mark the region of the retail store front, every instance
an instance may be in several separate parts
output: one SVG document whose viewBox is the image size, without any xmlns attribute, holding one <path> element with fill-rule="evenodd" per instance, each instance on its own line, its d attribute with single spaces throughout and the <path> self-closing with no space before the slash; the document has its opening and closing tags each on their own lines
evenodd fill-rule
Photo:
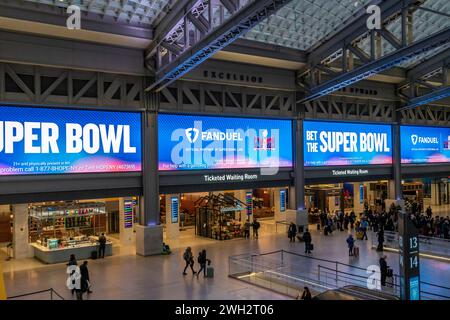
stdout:
<svg viewBox="0 0 450 320">
<path fill-rule="evenodd" d="M 45 263 L 58 263 L 67 261 L 72 253 L 77 259 L 96 258 L 99 252 L 99 236 L 103 234 L 107 237 L 105 256 L 113 255 L 113 245 L 119 245 L 134 244 L 134 226 L 138 221 L 137 197 L 130 197 L 126 198 L 112 198 L 87 200 L 53 201 L 26 204 L 4 205 L 0 207 L 3 211 L 2 216 L 10 215 L 10 237 L 6 238 L 7 228 L 2 225 L 2 234 L 5 240 L 10 240 L 9 244 L 3 247 L 4 253 L 10 257 L 14 256 L 12 249 L 22 257 L 34 257 Z"/>
</svg>

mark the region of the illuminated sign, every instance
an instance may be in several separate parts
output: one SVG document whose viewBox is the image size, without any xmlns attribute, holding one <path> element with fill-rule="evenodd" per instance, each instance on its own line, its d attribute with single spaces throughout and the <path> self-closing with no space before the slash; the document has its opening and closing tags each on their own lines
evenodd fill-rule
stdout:
<svg viewBox="0 0 450 320">
<path fill-rule="evenodd" d="M 234 169 L 273 167 L 292 167 L 292 122 L 289 120 L 242 118 L 160 114 L 158 118 L 159 147 L 159 170 L 164 171 L 191 170 Z"/>
<path fill-rule="evenodd" d="M 0 175 L 30 175 L 45 174 L 127 172 L 141 171 L 141 117 L 139 113 L 114 112 L 60 109 L 17 107 L 0 106 Z"/>
<path fill-rule="evenodd" d="M 286 190 L 280 190 L 280 212 L 285 212 L 286 210 Z"/>
<path fill-rule="evenodd" d="M 171 222 L 174 223 L 178 223 L 179 211 L 179 201 L 178 197 L 172 197 L 171 200 Z"/>
<path fill-rule="evenodd" d="M 124 227 L 127 228 L 132 228 L 133 224 L 133 201 L 131 200 L 125 200 L 124 203 Z"/>
<path fill-rule="evenodd" d="M 246 192 L 246 198 L 247 214 L 249 216 L 253 214 L 253 193 L 251 192 Z"/>
<path fill-rule="evenodd" d="M 401 156 L 403 164 L 413 164 L 436 163 L 446 163 L 450 162 L 450 128 L 436 127 L 401 126 Z"/>
<path fill-rule="evenodd" d="M 311 121 L 304 121 L 303 127 L 304 129 L 304 165 L 308 167 L 325 166 L 366 165 L 392 164 L 392 137 L 390 125 L 382 125 L 349 123 L 337 122 Z M 341 175 L 338 171 L 335 175 Z"/>
</svg>

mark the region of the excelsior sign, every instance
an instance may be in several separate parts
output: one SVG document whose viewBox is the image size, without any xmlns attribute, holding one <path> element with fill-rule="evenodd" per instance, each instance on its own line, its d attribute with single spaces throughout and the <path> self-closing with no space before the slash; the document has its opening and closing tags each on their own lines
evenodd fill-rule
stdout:
<svg viewBox="0 0 450 320">
<path fill-rule="evenodd" d="M 0 175 L 23 175 L 76 173 L 123 172 L 141 171 L 141 118 L 139 113 L 130 113 L 40 108 L 14 107 L 0 106 Z"/>
<path fill-rule="evenodd" d="M 392 164 L 392 150 L 391 125 L 386 125 L 360 124 L 354 123 L 330 122 L 318 121 L 304 121 L 304 165 L 308 167 L 325 166 L 362 165 Z"/>
<path fill-rule="evenodd" d="M 159 170 L 164 171 L 193 170 L 260 168 L 277 165 L 281 168 L 292 166 L 292 124 L 290 120 L 220 117 L 165 114 L 160 114 L 158 119 L 159 151 Z"/>
</svg>

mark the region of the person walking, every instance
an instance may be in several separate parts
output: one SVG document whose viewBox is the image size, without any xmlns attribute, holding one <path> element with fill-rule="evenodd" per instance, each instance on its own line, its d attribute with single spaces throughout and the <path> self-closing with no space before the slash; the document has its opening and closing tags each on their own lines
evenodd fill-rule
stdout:
<svg viewBox="0 0 450 320">
<path fill-rule="evenodd" d="M 191 247 L 187 247 L 183 255 L 183 258 L 186 264 L 183 273 L 183 275 L 187 275 L 186 271 L 189 266 L 192 271 L 193 275 L 197 274 L 193 267 L 194 265 L 194 260 Z"/>
<path fill-rule="evenodd" d="M 290 240 L 290 242 L 295 242 L 295 238 L 297 233 L 297 228 L 294 222 L 291 222 L 291 223 L 288 230 L 288 236 Z"/>
<path fill-rule="evenodd" d="M 383 256 L 379 259 L 379 263 L 381 275 L 381 284 L 382 286 L 386 286 L 386 281 L 388 270 L 388 266 L 386 260 L 387 256 Z"/>
<path fill-rule="evenodd" d="M 351 230 L 355 229 L 354 228 L 354 224 L 356 220 L 356 215 L 354 211 L 352 210 L 349 217 L 350 227 Z"/>
<path fill-rule="evenodd" d="M 346 241 L 348 245 L 349 252 L 349 256 L 353 256 L 353 252 L 354 244 L 355 241 L 352 235 L 353 234 L 350 234 Z"/>
<path fill-rule="evenodd" d="M 260 227 L 260 223 L 259 222 L 255 217 L 252 225 L 253 229 L 253 237 L 256 239 L 258 239 L 259 235 L 258 231 Z"/>
<path fill-rule="evenodd" d="M 204 249 L 199 253 L 198 258 L 198 262 L 200 266 L 200 269 L 197 273 L 197 279 L 202 271 L 203 271 L 204 276 L 206 279 L 206 267 L 207 263 L 211 263 L 212 262 L 208 259 L 207 258 L 206 250 Z"/>
<path fill-rule="evenodd" d="M 81 289 L 82 293 L 86 292 L 89 294 L 93 292 L 90 290 L 91 286 L 88 268 L 87 265 L 88 265 L 88 261 L 84 261 L 82 265 L 80 266 L 81 282 Z"/>
<path fill-rule="evenodd" d="M 303 240 L 305 244 L 305 254 L 310 254 L 311 252 L 311 247 L 312 239 L 311 234 L 307 228 L 306 230 L 303 234 Z"/>
<path fill-rule="evenodd" d="M 312 300 L 312 296 L 310 291 L 308 287 L 304 287 L 304 289 L 301 299 L 304 300 Z"/>
<path fill-rule="evenodd" d="M 106 245 L 107 240 L 104 233 L 102 233 L 98 240 L 99 242 L 99 258 L 104 258 L 105 255 Z"/>
<path fill-rule="evenodd" d="M 69 258 L 69 262 L 65 265 L 68 266 L 78 266 L 76 258 L 74 254 L 71 254 Z M 76 292 L 76 288 L 72 288 L 74 289 L 71 289 L 72 295 Z"/>
<path fill-rule="evenodd" d="M 380 229 L 378 233 L 378 244 L 377 251 L 383 251 L 383 247 L 385 239 L 384 238 L 384 232 L 383 228 L 380 228 Z"/>
<path fill-rule="evenodd" d="M 247 219 L 244 224 L 244 238 L 246 239 L 250 238 L 250 230 L 251 224 L 249 220 L 250 219 Z"/>
<path fill-rule="evenodd" d="M 367 231 L 368 227 L 368 223 L 366 218 L 365 218 L 363 219 L 362 219 L 360 227 L 361 227 L 361 232 L 362 230 L 363 234 L 362 240 L 368 240 Z"/>
</svg>

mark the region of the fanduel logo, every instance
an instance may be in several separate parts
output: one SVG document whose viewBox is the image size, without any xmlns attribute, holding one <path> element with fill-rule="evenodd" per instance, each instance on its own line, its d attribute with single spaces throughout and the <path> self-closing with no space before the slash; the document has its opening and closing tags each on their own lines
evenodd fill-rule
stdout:
<svg viewBox="0 0 450 320">
<path fill-rule="evenodd" d="M 208 131 L 204 132 L 204 131 L 200 132 L 200 130 L 196 128 L 187 128 L 185 132 L 186 137 L 190 143 L 195 143 L 200 136 L 202 141 L 244 141 L 242 134 L 239 132 L 235 132 L 229 131 L 225 132 L 217 131 Z"/>
<path fill-rule="evenodd" d="M 411 143 L 412 141 L 413 145 L 417 145 L 417 143 L 428 144 L 439 144 L 439 141 L 437 137 L 423 137 L 416 135 L 412 135 L 411 138 Z"/>
<path fill-rule="evenodd" d="M 185 130 L 186 136 L 189 142 L 191 143 L 195 143 L 197 141 L 199 134 L 199 130 L 195 128 L 189 128 Z"/>
</svg>

